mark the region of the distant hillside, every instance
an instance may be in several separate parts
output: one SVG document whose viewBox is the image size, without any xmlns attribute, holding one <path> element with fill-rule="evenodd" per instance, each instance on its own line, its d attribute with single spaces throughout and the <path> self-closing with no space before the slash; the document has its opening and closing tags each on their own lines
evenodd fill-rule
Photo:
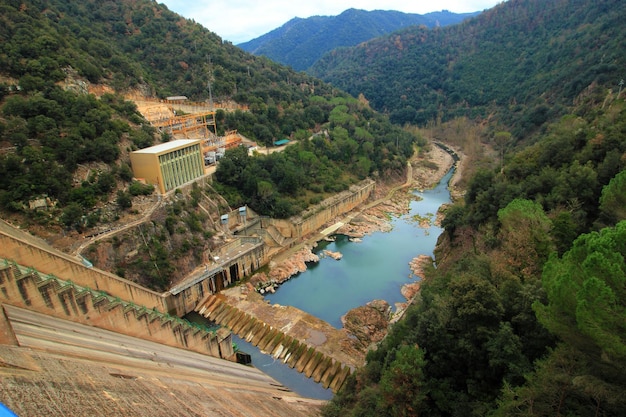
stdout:
<svg viewBox="0 0 626 417">
<path fill-rule="evenodd" d="M 116 219 L 132 208 L 131 197 L 148 192 L 133 182 L 128 152 L 172 139 L 149 124 L 126 97 L 147 96 L 160 99 L 181 95 L 196 101 L 208 101 L 210 84 L 213 98 L 219 102 L 237 102 L 249 111 L 216 111 L 217 134 L 233 129 L 261 145 L 271 145 L 277 138 L 305 139 L 321 129 L 328 131 L 328 141 L 312 141 L 306 155 L 297 152 L 272 155 L 254 160 L 256 171 L 248 177 L 223 175 L 229 182 L 225 194 L 234 207 L 245 204 L 263 214 L 284 217 L 300 212 L 307 206 L 375 172 L 403 172 L 417 137 L 390 124 L 388 119 L 328 84 L 237 48 L 195 22 L 185 19 L 151 0 L 95 1 L 70 2 L 62 0 L 9 2 L 0 1 L 0 212 L 33 217 L 35 222 L 77 230 L 89 229 Z M 32 206 L 41 200 L 51 209 L 43 213 Z M 230 167 L 239 174 L 242 166 Z M 307 156 L 310 166 L 299 160 Z"/>
<path fill-rule="evenodd" d="M 388 112 L 397 123 L 421 123 L 424 134 L 462 147 L 465 156 L 460 165 L 464 176 L 474 169 L 463 197 L 446 209 L 433 264 L 426 265 L 418 294 L 402 319 L 367 357 L 367 365 L 357 370 L 321 413 L 325 417 L 398 415 L 519 417 L 524 416 L 623 416 L 626 408 L 626 290 L 626 244 L 626 107 L 623 77 L 626 66 L 626 2 L 620 0 L 509 0 L 469 21 L 453 27 L 437 29 L 413 28 L 348 49 L 334 50 L 315 66 L 318 74 L 355 94 L 363 93 L 375 108 Z M 468 162 L 468 155 L 486 147 L 497 151 Z M 471 141 L 484 126 L 481 143 Z"/>
<path fill-rule="evenodd" d="M 423 15 L 381 10 L 369 11 L 354 9 L 349 9 L 337 16 L 316 16 L 304 19 L 300 18 L 294 18 L 282 26 L 260 37 L 238 45 L 243 49 L 255 55 L 268 57 L 274 61 L 289 66 L 299 71 L 306 70 L 325 53 L 339 47 L 353 46 L 365 41 L 414 25 L 422 25 L 430 28 L 455 24 L 478 14 L 480 12 L 459 14 L 446 11 L 434 12 Z"/>
<path fill-rule="evenodd" d="M 507 121 L 517 125 L 519 133 L 540 125 L 551 117 L 557 115 L 588 87 L 597 84 L 614 89 L 624 76 L 626 31 L 626 2 L 613 0 L 569 0 L 555 1 L 533 0 L 508 0 L 474 18 L 455 26 L 433 29 L 414 27 L 352 47 L 333 51 L 319 60 L 309 72 L 354 95 L 363 93 L 375 109 L 389 113 L 395 123 L 424 124 L 439 117 L 445 120 L 457 116 L 486 116 L 496 110 Z"/>
</svg>

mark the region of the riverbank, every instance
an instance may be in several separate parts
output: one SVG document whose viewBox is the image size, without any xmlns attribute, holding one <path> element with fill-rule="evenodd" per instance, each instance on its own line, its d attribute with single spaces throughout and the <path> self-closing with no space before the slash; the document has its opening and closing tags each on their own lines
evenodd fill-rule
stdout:
<svg viewBox="0 0 626 417">
<path fill-rule="evenodd" d="M 407 170 L 407 178 L 405 183 L 400 185 L 377 183 L 375 201 L 349 214 L 351 220 L 338 229 L 337 233 L 353 237 L 360 238 L 375 231 L 387 231 L 391 228 L 390 215 L 398 216 L 408 212 L 410 202 L 417 198 L 411 191 L 429 189 L 437 185 L 446 174 L 453 166 L 455 161 L 450 154 L 438 146 L 431 145 L 430 149 L 422 154 L 416 154 L 409 162 L 410 166 Z M 462 164 L 458 163 L 455 174 L 450 181 L 450 189 L 454 188 L 460 174 L 459 168 Z"/>
<path fill-rule="evenodd" d="M 320 232 L 308 236 L 300 243 L 275 257 L 269 264 L 270 273 L 255 274 L 249 282 L 254 286 L 261 282 L 274 281 L 280 284 L 292 276 L 304 271 L 308 262 L 317 262 L 320 258 L 312 252 L 319 241 L 327 237 L 329 233 L 324 232 L 329 230 L 337 234 L 343 234 L 355 239 L 359 239 L 376 231 L 389 231 L 391 227 L 390 216 L 397 216 L 408 212 L 410 202 L 417 198 L 411 191 L 429 189 L 438 184 L 455 163 L 451 155 L 438 146 L 433 145 L 425 152 L 414 155 L 410 161 L 406 179 L 404 183 L 392 183 L 378 182 L 372 201 L 326 224 Z M 460 155 L 461 161 L 456 166 L 454 175 L 450 181 L 451 194 L 460 194 L 456 187 L 461 174 L 462 164 L 462 155 Z M 426 228 L 426 223 L 421 225 Z"/>
<path fill-rule="evenodd" d="M 408 167 L 406 180 L 401 183 L 383 183 L 377 184 L 374 200 L 364 206 L 326 224 L 320 232 L 316 233 L 273 260 L 269 266 L 269 271 L 254 275 L 246 285 L 235 294 L 230 292 L 231 302 L 250 308 L 253 304 L 256 313 L 268 319 L 283 307 L 272 305 L 255 292 L 255 288 L 264 287 L 263 292 L 272 292 L 287 280 L 307 269 L 307 263 L 319 261 L 319 256 L 312 252 L 318 242 L 327 239 L 330 234 L 344 234 L 356 240 L 377 231 L 386 231 L 391 229 L 391 219 L 409 211 L 411 202 L 417 198 L 413 191 L 429 189 L 438 184 L 454 164 L 454 159 L 446 152 L 438 146 L 432 146 L 429 150 L 412 158 Z M 310 321 L 309 336 L 302 334 L 303 340 L 311 340 L 310 335 L 324 335 L 322 344 L 317 344 L 317 348 L 335 353 L 348 350 L 353 360 L 353 366 L 358 366 L 363 363 L 367 350 L 385 335 L 390 322 L 398 319 L 419 290 L 419 280 L 407 283 L 402 289 L 402 294 L 407 300 L 403 303 L 396 303 L 394 314 L 378 300 L 373 300 L 365 305 L 351 310 L 342 319 L 343 327 L 338 334 L 336 329 L 329 329 L 315 321 Z M 432 263 L 431 256 L 416 253 L 415 258 L 409 263 L 413 278 L 423 276 L 423 268 Z M 431 219 L 420 218 L 414 220 L 423 228 L 430 227 Z M 341 253 L 333 253 L 339 259 Z M 454 184 L 456 176 L 449 183 Z"/>
</svg>

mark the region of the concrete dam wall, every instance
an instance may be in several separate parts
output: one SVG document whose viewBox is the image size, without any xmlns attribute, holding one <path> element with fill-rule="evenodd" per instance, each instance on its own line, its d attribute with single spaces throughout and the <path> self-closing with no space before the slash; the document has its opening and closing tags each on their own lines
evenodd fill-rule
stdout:
<svg viewBox="0 0 626 417">
<path fill-rule="evenodd" d="M 255 317 L 226 302 L 224 297 L 217 295 L 209 295 L 198 305 L 197 312 L 201 315 L 217 324 L 227 327 L 233 332 L 268 354 L 294 368 L 301 373 L 335 392 L 339 390 L 351 372 L 351 367 L 327 355 L 310 345 L 293 337 Z"/>
<path fill-rule="evenodd" d="M 46 242 L 0 221 L 0 293 L 0 302 L 68 320 L 221 358 L 231 358 L 234 354 L 229 331 L 205 332 L 178 318 L 197 309 L 201 300 L 230 286 L 270 261 L 270 253 L 280 252 L 299 239 L 318 230 L 326 223 L 358 206 L 369 198 L 375 187 L 374 181 L 366 180 L 335 196 L 324 201 L 301 216 L 289 220 L 259 219 L 258 225 L 267 232 L 266 238 L 276 245 L 271 252 L 262 237 L 240 236 L 214 254 L 220 261 L 199 270 L 163 294 L 152 291 L 116 275 L 92 267 L 88 263 L 50 247 Z M 353 366 L 344 360 L 323 353 L 295 337 L 284 334 L 264 323 L 257 322 L 243 311 L 238 311 L 237 320 L 231 315 L 221 315 L 218 321 L 292 367 L 335 391 L 341 387 Z M 11 345 L 10 324 L 0 319 L 0 339 Z M 255 224 L 248 224 L 246 232 L 254 232 Z"/>
<path fill-rule="evenodd" d="M 64 281 L 52 275 L 47 275 L 0 258 L 0 303 L 23 308 L 59 318 L 108 330 L 174 347 L 178 347 L 218 358 L 232 358 L 234 354 L 230 330 L 223 329 L 219 331 L 208 331 L 179 318 L 162 312 L 119 299 L 103 292 L 80 286 L 70 281 Z M 5 341 L 11 344 L 9 327 L 5 321 L 1 324 Z"/>
</svg>

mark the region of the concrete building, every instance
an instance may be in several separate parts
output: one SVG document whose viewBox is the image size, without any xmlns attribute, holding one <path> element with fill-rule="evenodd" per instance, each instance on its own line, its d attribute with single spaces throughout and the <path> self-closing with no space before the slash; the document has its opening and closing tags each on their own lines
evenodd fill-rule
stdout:
<svg viewBox="0 0 626 417">
<path fill-rule="evenodd" d="M 197 178 L 204 175 L 204 164 L 201 145 L 202 139 L 191 140 L 180 139 L 132 152 L 130 156 L 133 174 L 137 178 L 156 186 L 162 194 Z"/>
</svg>

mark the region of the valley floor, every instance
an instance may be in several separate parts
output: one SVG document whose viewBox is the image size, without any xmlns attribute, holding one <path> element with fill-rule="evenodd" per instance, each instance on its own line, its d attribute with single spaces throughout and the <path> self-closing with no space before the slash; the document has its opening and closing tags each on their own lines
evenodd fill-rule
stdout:
<svg viewBox="0 0 626 417">
<path fill-rule="evenodd" d="M 317 242 L 334 233 L 339 233 L 360 237 L 377 230 L 383 230 L 389 226 L 388 213 L 405 213 L 413 196 L 411 190 L 433 188 L 454 165 L 453 157 L 437 146 L 433 146 L 424 156 L 417 155 L 411 160 L 406 183 L 377 185 L 377 194 L 371 202 L 335 220 L 319 231 L 278 256 L 270 264 L 270 270 L 278 273 L 271 276 L 285 280 L 306 268 L 306 262 L 310 261 L 311 250 Z M 289 328 L 298 323 L 299 334 L 291 335 L 303 341 L 308 341 L 320 351 L 346 364 L 356 367 L 364 364 L 366 351 L 356 348 L 357 345 L 368 346 L 377 340 L 355 341 L 355 337 L 344 329 L 338 330 L 324 322 L 303 312 L 293 314 L 297 309 L 270 305 L 265 299 L 253 290 L 253 284 L 232 289 L 224 292 L 227 302 L 238 309 L 248 312 L 274 328 L 285 328 L 286 312 L 293 315 Z M 380 334 L 380 326 L 384 332 L 389 323 L 376 323 L 372 333 Z M 450 182 L 452 189 L 458 180 L 460 173 L 457 166 L 457 172 Z M 411 296 L 415 296 L 415 291 L 410 291 Z M 422 254 L 416 253 L 416 260 Z M 253 281 L 260 278 L 252 277 Z"/>
</svg>

